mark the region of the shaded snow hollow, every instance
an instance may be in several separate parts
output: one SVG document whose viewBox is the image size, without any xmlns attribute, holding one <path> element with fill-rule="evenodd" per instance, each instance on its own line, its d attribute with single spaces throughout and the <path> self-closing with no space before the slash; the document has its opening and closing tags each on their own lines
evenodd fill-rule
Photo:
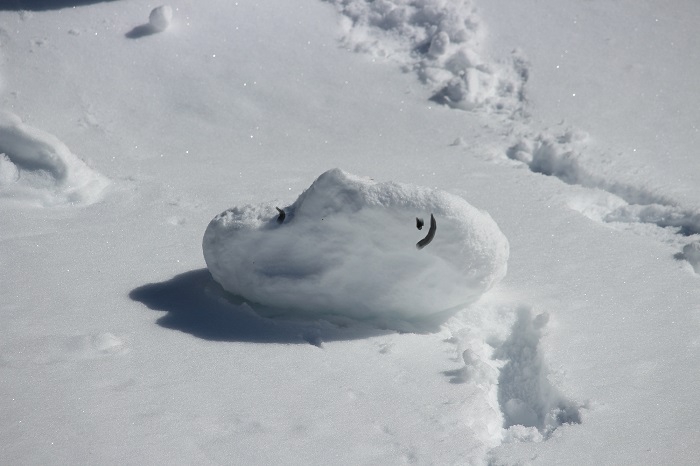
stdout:
<svg viewBox="0 0 700 466">
<path fill-rule="evenodd" d="M 473 302 L 505 276 L 509 251 L 508 241 L 490 216 L 472 206 L 462 198 L 438 190 L 390 182 L 378 182 L 334 169 L 324 173 L 291 205 L 283 209 L 283 217 L 272 203 L 232 208 L 215 217 L 208 226 L 203 239 L 204 258 L 212 275 L 227 291 L 266 306 L 308 314 L 340 314 L 355 318 L 443 319 L 462 307 Z M 433 240 L 423 248 L 417 248 L 417 243 L 429 236 L 431 214 L 435 219 L 436 229 Z M 425 225 L 419 231 L 416 218 L 424 219 Z"/>
</svg>

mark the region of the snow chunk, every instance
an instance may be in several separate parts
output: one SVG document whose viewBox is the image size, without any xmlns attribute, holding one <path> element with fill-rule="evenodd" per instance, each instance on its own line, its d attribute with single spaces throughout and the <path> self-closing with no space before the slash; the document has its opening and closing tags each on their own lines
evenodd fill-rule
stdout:
<svg viewBox="0 0 700 466">
<path fill-rule="evenodd" d="M 488 214 L 477 209 L 461 198 L 438 190 L 390 182 L 378 182 L 334 169 L 323 174 L 291 205 L 278 211 L 273 203 L 230 208 L 210 221 L 203 239 L 204 258 L 214 279 L 230 292 L 266 306 L 312 315 L 328 313 L 341 314 L 356 318 L 397 318 L 407 320 L 442 320 L 458 309 L 473 302 L 505 276 L 509 251 L 508 241 Z M 434 239 L 421 250 L 415 245 L 430 233 L 428 224 L 432 214 L 435 219 Z M 425 219 L 425 226 L 419 231 L 416 218 Z"/>
<path fill-rule="evenodd" d="M 700 274 L 700 242 L 695 242 L 693 243 L 687 244 L 684 246 L 682 254 L 684 259 L 690 263 L 696 273 Z"/>
<path fill-rule="evenodd" d="M 166 30 L 170 26 L 172 19 L 173 13 L 172 8 L 168 5 L 163 5 L 153 9 L 150 14 L 149 19 L 149 23 L 152 29 L 157 32 L 161 32 Z"/>
<path fill-rule="evenodd" d="M 18 116 L 6 111 L 0 111 L 0 196 L 12 198 L 16 200 L 25 200 L 42 205 L 53 205 L 65 203 L 83 203 L 88 204 L 98 201 L 108 182 L 106 178 L 92 170 L 81 160 L 71 153 L 64 143 L 54 136 L 39 129 L 24 124 Z"/>
</svg>

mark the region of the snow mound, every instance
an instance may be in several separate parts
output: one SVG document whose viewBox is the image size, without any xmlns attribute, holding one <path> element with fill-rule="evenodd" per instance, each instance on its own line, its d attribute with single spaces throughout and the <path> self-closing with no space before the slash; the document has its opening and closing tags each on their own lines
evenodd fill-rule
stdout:
<svg viewBox="0 0 700 466">
<path fill-rule="evenodd" d="M 472 206 L 462 198 L 437 190 L 390 182 L 378 182 L 333 169 L 323 174 L 290 206 L 278 210 L 274 204 L 249 205 L 230 209 L 216 216 L 208 226 L 203 239 L 204 258 L 214 279 L 230 292 L 269 307 L 314 315 L 330 313 L 361 319 L 369 318 L 437 321 L 475 300 L 505 276 L 509 251 L 508 241 L 490 216 Z"/>
<path fill-rule="evenodd" d="M 74 204 L 90 204 L 99 200 L 102 192 L 108 183 L 107 179 L 90 168 L 70 151 L 66 145 L 53 135 L 23 123 L 19 117 L 9 112 L 0 111 L 0 197 L 3 197 L 45 206 L 69 203 Z"/>
<path fill-rule="evenodd" d="M 439 0 L 389 0 L 381 1 L 357 0 L 330 0 L 344 16 L 343 27 L 345 44 L 353 50 L 391 59 L 397 62 L 407 71 L 415 71 L 421 80 L 433 89 L 433 100 L 457 108 L 468 110 L 479 108 L 488 111 L 512 113 L 521 109 L 524 98 L 523 86 L 529 76 L 526 61 L 516 53 L 510 59 L 500 63 L 483 59 L 480 51 L 485 29 L 470 0 L 449 1 Z"/>
</svg>

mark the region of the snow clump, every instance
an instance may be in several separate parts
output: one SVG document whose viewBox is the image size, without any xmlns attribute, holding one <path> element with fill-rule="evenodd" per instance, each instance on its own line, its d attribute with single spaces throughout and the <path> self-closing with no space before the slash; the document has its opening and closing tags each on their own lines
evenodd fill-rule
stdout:
<svg viewBox="0 0 700 466">
<path fill-rule="evenodd" d="M 0 111 L 0 197 L 47 206 L 68 203 L 77 203 L 90 204 L 99 200 L 104 189 L 109 183 L 107 179 L 90 168 L 70 151 L 66 145 L 53 135 L 25 124 L 18 116 L 6 111 Z"/>
<path fill-rule="evenodd" d="M 505 276 L 509 251 L 508 241 L 491 217 L 459 197 L 439 190 L 390 182 L 378 182 L 334 169 L 324 173 L 292 204 L 282 209 L 272 203 L 234 207 L 218 215 L 210 222 L 203 239 L 203 252 L 209 270 L 216 281 L 229 292 L 271 308 L 309 315 L 339 314 L 358 319 L 443 320 L 453 313 L 476 300 Z"/>
<path fill-rule="evenodd" d="M 152 29 L 157 32 L 161 32 L 166 30 L 170 26 L 172 19 L 173 13 L 172 8 L 168 5 L 163 5 L 153 9 L 149 16 L 149 23 Z"/>
<path fill-rule="evenodd" d="M 695 243 L 686 244 L 683 249 L 683 255 L 684 259 L 690 263 L 696 273 L 700 274 L 700 242 L 693 242 Z"/>
</svg>

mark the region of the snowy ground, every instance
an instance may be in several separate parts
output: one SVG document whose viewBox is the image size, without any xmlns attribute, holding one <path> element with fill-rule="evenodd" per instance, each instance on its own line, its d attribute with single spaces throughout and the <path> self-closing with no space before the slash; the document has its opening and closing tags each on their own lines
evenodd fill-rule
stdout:
<svg viewBox="0 0 700 466">
<path fill-rule="evenodd" d="M 700 171 L 698 124 L 700 53 L 693 43 L 700 3 L 678 0 L 672 8 L 649 1 L 384 1 L 172 1 L 172 24 L 162 15 L 148 22 L 155 4 L 141 1 L 13 1 L 0 4 L 0 252 L 0 464 L 694 464 L 700 451 L 698 388 L 700 381 Z M 202 237 L 211 218 L 232 206 L 271 201 L 287 206 L 324 171 L 334 167 L 382 181 L 395 181 L 448 191 L 489 213 L 511 244 L 507 277 L 478 301 L 434 329 L 407 322 L 389 327 L 340 315 L 309 319 L 258 314 L 255 304 L 229 298 L 209 276 L 202 254 Z"/>
</svg>

